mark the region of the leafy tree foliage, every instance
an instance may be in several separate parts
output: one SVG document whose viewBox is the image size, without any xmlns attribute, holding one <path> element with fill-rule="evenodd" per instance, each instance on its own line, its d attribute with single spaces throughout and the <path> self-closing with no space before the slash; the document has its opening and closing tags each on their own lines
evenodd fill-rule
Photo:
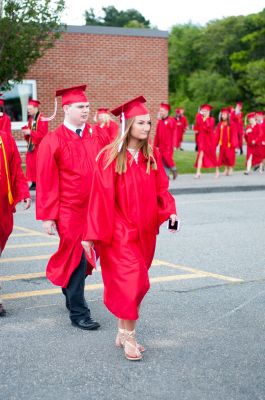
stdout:
<svg viewBox="0 0 265 400">
<path fill-rule="evenodd" d="M 93 8 L 91 8 L 85 12 L 85 17 L 86 25 L 98 25 L 107 26 L 122 27 L 145 28 L 150 28 L 150 22 L 143 17 L 141 13 L 134 9 L 129 9 L 125 11 L 119 11 L 113 6 L 109 6 L 107 7 L 103 7 L 102 10 L 104 13 L 104 17 L 98 17 L 96 16 Z"/>
<path fill-rule="evenodd" d="M 44 54 L 46 50 L 53 46 L 54 41 L 59 37 L 62 27 L 60 23 L 60 19 L 64 6 L 64 0 L 0 0 L 0 35 L 1 39 L 0 44 L 0 89 L 3 90 L 10 87 L 9 81 L 21 81 L 33 63 Z"/>
<path fill-rule="evenodd" d="M 190 24 L 174 26 L 169 36 L 169 81 L 170 99 L 172 106 L 184 106 L 191 121 L 192 121 L 200 103 L 209 102 L 214 106 L 216 114 L 222 106 L 233 104 L 237 101 L 243 101 L 245 111 L 256 109 L 263 109 L 265 105 L 265 20 L 265 10 L 259 13 L 246 16 L 230 17 L 210 22 L 204 27 Z"/>
</svg>

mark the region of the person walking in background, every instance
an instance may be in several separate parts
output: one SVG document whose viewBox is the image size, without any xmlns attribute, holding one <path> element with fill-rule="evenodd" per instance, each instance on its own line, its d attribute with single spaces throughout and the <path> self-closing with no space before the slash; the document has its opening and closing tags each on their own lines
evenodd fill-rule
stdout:
<svg viewBox="0 0 265 400">
<path fill-rule="evenodd" d="M 9 116 L 5 113 L 4 100 L 3 98 L 0 98 L 0 131 L 4 131 L 11 134 L 11 120 Z M 2 93 L 0 93 L 0 96 L 2 96 Z"/>
<path fill-rule="evenodd" d="M 183 150 L 181 146 L 186 129 L 187 131 L 188 123 L 187 118 L 185 117 L 183 108 L 176 108 L 175 113 L 176 126 L 175 131 L 175 145 L 176 149 L 178 149 Z"/>
<path fill-rule="evenodd" d="M 44 137 L 48 132 L 48 122 L 42 120 L 43 115 L 41 114 L 39 108 L 41 103 L 37 100 L 29 100 L 28 105 L 28 114 L 29 116 L 28 125 L 22 128 L 22 132 L 24 133 L 24 137 L 27 142 L 26 165 L 26 176 L 28 181 L 31 182 L 30 190 L 36 190 L 36 164 L 38 148 L 40 143 Z"/>
<path fill-rule="evenodd" d="M 216 155 L 216 140 L 214 130 L 215 124 L 215 120 L 210 114 L 212 106 L 208 104 L 203 104 L 200 108 L 200 112 L 196 116 L 196 121 L 194 129 L 197 134 L 198 153 L 195 164 L 196 172 L 195 178 L 198 179 L 201 175 L 201 168 L 216 168 L 216 172 L 215 177 L 218 178 L 219 172 L 217 160 Z"/>
<path fill-rule="evenodd" d="M 174 154 L 176 121 L 173 117 L 169 116 L 170 109 L 170 105 L 166 103 L 161 103 L 158 114 L 158 119 L 154 141 L 154 147 L 158 148 L 161 155 L 164 167 L 167 175 L 170 176 L 171 172 L 174 180 L 177 178 L 177 169 L 173 158 Z"/>
<path fill-rule="evenodd" d="M 252 166 L 261 166 L 260 172 L 262 172 L 263 151 L 263 147 L 261 141 L 260 128 L 256 121 L 256 116 L 255 111 L 251 113 L 247 114 L 248 124 L 246 127 L 245 135 L 245 139 L 247 144 L 246 165 L 246 171 L 243 173 L 248 176 L 251 171 Z"/>
<path fill-rule="evenodd" d="M 57 231 L 60 238 L 59 249 L 49 260 L 46 271 L 47 278 L 54 284 L 61 287 L 66 299 L 66 306 L 70 313 L 70 319 L 73 325 L 81 329 L 90 330 L 99 328 L 100 324 L 91 318 L 91 314 L 84 297 L 85 281 L 87 275 L 92 273 L 92 266 L 87 261 L 81 244 L 89 197 L 96 156 L 103 147 L 99 137 L 87 122 L 89 114 L 89 102 L 85 94 L 86 84 L 56 91 L 56 96 L 61 96 L 64 115 L 64 122 L 54 132 L 48 133 L 41 143 L 39 148 L 37 160 L 36 218 L 43 221 L 43 227 L 46 233 L 50 235 Z"/>
<path fill-rule="evenodd" d="M 107 144 L 111 142 L 116 138 L 118 134 L 119 128 L 118 124 L 112 120 L 109 113 L 107 108 L 99 107 L 101 108 L 98 108 L 94 118 L 95 123 L 96 122 L 95 126 L 103 136 L 105 136 L 107 141 L 106 145 Z"/>
<path fill-rule="evenodd" d="M 263 159 L 259 166 L 257 166 L 257 170 L 258 168 L 261 174 L 262 173 L 264 169 L 264 167 L 263 163 L 265 159 L 265 125 L 264 112 L 262 111 L 257 111 L 256 114 L 256 122 L 258 126 L 259 132 L 259 134 L 257 140 L 261 147 L 261 151 L 262 159 Z"/>
<path fill-rule="evenodd" d="M 215 133 L 217 143 L 220 147 L 219 146 L 219 151 L 218 166 L 224 166 L 224 170 L 223 175 L 228 176 L 232 174 L 235 163 L 235 154 L 238 143 L 237 128 L 234 122 L 231 122 L 229 118 L 229 108 L 223 108 L 220 113 L 220 121 L 217 126 Z"/>
<path fill-rule="evenodd" d="M 235 109 L 234 107 L 230 107 L 230 118 L 231 122 L 235 123 L 236 129 L 237 127 L 238 147 L 242 156 L 243 152 L 243 143 L 244 129 L 243 114 L 242 110 L 243 104 L 242 102 L 238 102 L 237 101 Z"/>
<path fill-rule="evenodd" d="M 142 95 L 116 108 L 111 112 L 116 116 L 121 116 L 122 124 L 121 135 L 101 152 L 98 157 L 93 179 L 87 215 L 87 226 L 84 232 L 82 245 L 89 256 L 94 245 L 99 255 L 104 285 L 104 302 L 110 312 L 114 314 L 118 320 L 118 333 L 116 339 L 116 346 L 124 347 L 125 357 L 129 360 L 142 360 L 143 345 L 137 344 L 135 333 L 136 322 L 139 317 L 139 309 L 143 299 L 150 286 L 148 272 L 153 259 L 159 226 L 168 219 L 174 224 L 177 218 L 174 198 L 168 191 L 168 180 L 158 151 L 152 148 L 149 142 L 151 122 L 149 113 L 145 106 L 146 100 Z"/>
<path fill-rule="evenodd" d="M 15 212 L 17 203 L 21 202 L 25 203 L 25 209 L 29 208 L 31 204 L 30 195 L 27 182 L 22 170 L 21 160 L 15 141 L 9 132 L 0 130 L 0 207 L 0 257 L 4 249 L 7 241 L 13 229 L 13 215 Z M 6 311 L 0 299 L 0 317 L 5 316 Z"/>
</svg>

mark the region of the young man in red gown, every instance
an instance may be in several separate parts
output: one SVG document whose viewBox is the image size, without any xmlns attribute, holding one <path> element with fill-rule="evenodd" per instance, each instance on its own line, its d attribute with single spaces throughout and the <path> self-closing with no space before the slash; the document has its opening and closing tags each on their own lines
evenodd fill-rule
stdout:
<svg viewBox="0 0 265 400">
<path fill-rule="evenodd" d="M 81 329 L 88 330 L 96 329 L 101 325 L 91 318 L 91 314 L 84 297 L 85 280 L 87 275 L 92 273 L 92 267 L 87 263 L 81 243 L 86 215 L 96 156 L 104 145 L 97 133 L 87 122 L 89 114 L 89 102 L 85 93 L 86 85 L 82 85 L 56 91 L 56 96 L 62 96 L 62 105 L 64 113 L 64 121 L 55 131 L 48 133 L 41 143 L 39 148 L 37 160 L 37 180 L 36 213 L 37 219 L 42 220 L 44 230 L 51 235 L 56 230 L 60 238 L 59 249 L 49 260 L 46 272 L 47 277 L 52 283 L 61 287 L 66 297 L 66 306 L 70 312 L 70 319 L 73 325 Z"/>
</svg>

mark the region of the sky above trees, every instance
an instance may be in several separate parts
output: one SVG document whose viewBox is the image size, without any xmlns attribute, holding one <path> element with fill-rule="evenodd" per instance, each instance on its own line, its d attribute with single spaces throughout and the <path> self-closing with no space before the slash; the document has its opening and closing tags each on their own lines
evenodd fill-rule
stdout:
<svg viewBox="0 0 265 400">
<path fill-rule="evenodd" d="M 229 16 L 248 15 L 248 14 L 260 12 L 265 6 L 264 0 L 224 0 L 220 1 L 206 0 L 195 1 L 191 0 L 177 1 L 167 0 L 160 2 L 136 0 L 115 0 L 111 1 L 97 0 L 78 0 L 78 8 L 73 0 L 66 0 L 66 9 L 64 14 L 63 21 L 69 25 L 84 25 L 85 21 L 84 12 L 90 8 L 94 8 L 97 15 L 101 13 L 102 7 L 106 7 L 111 5 L 115 6 L 118 10 L 126 10 L 132 8 L 138 10 L 146 19 L 150 21 L 151 25 L 163 30 L 167 30 L 176 24 L 184 24 L 190 22 L 197 24 L 205 24 L 211 20 Z"/>
</svg>

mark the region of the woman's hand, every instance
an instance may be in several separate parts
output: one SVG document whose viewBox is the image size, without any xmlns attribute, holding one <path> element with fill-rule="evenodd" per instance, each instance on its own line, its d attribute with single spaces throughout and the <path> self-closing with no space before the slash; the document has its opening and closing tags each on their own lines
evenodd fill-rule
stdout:
<svg viewBox="0 0 265 400">
<path fill-rule="evenodd" d="M 86 253 L 87 253 L 90 259 L 92 256 L 91 252 L 91 248 L 95 246 L 94 245 L 93 241 L 82 241 L 81 243 Z"/>
<path fill-rule="evenodd" d="M 176 214 L 172 214 L 172 216 L 171 214 L 169 218 L 171 221 L 171 225 L 173 226 L 178 219 L 177 215 Z M 177 231 L 174 229 L 169 229 L 170 232 L 174 233 Z"/>
<path fill-rule="evenodd" d="M 56 228 L 56 224 L 54 220 L 47 220 L 43 221 L 42 225 L 45 232 L 46 233 L 49 235 L 55 235 Z"/>
<path fill-rule="evenodd" d="M 31 204 L 31 198 L 27 198 L 22 201 L 25 203 L 24 206 L 24 210 L 26 210 L 30 208 Z"/>
</svg>

